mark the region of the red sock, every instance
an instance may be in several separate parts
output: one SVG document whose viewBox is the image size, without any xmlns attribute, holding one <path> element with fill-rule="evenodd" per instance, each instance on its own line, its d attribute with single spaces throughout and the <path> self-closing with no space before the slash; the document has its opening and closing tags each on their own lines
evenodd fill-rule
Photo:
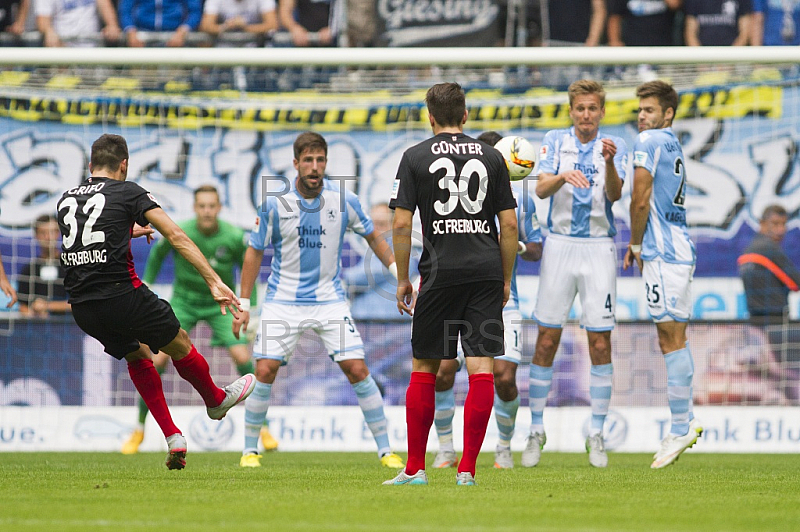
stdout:
<svg viewBox="0 0 800 532">
<path fill-rule="evenodd" d="M 165 437 L 181 432 L 173 422 L 163 393 L 162 382 L 159 375 L 154 366 L 152 360 L 142 359 L 128 362 L 128 372 L 137 390 L 164 434 Z"/>
<path fill-rule="evenodd" d="M 412 372 L 409 386 L 406 395 L 406 417 L 407 425 L 408 457 L 405 472 L 410 475 L 425 469 L 425 456 L 429 432 L 434 420 L 435 406 L 435 388 L 436 374 L 421 372 Z"/>
<path fill-rule="evenodd" d="M 494 400 L 494 378 L 492 373 L 477 373 L 469 376 L 469 390 L 465 401 L 464 412 L 464 448 L 461 460 L 458 466 L 458 472 L 470 472 L 474 477 L 477 458 L 484 440 Z"/>
<path fill-rule="evenodd" d="M 206 360 L 196 349 L 193 344 L 188 355 L 178 361 L 173 360 L 173 363 L 178 373 L 182 378 L 190 383 L 199 393 L 207 406 L 214 407 L 219 406 L 226 396 L 224 390 L 215 385 L 210 375 L 210 369 Z"/>
</svg>

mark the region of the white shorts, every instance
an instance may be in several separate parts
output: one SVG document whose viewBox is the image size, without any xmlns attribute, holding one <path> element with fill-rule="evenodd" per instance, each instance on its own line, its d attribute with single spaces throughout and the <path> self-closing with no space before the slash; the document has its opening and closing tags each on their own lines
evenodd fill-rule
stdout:
<svg viewBox="0 0 800 532">
<path fill-rule="evenodd" d="M 520 365 L 522 358 L 522 316 L 519 310 L 503 310 L 504 334 L 504 355 L 495 357 L 494 360 L 503 360 L 515 363 Z M 464 364 L 465 360 L 460 342 L 459 341 L 457 353 L 458 367 L 457 371 L 460 371 Z"/>
<path fill-rule="evenodd" d="M 577 238 L 551 233 L 546 239 L 542 257 L 535 317 L 541 327 L 560 328 L 565 324 L 576 295 L 580 294 L 582 313 L 580 323 L 586 330 L 596 332 L 611 331 L 615 325 L 617 252 L 612 238 Z"/>
<path fill-rule="evenodd" d="M 520 364 L 522 359 L 522 316 L 519 310 L 504 310 L 503 312 L 505 351 L 505 355 L 496 357 L 495 360 L 502 360 Z"/>
<path fill-rule="evenodd" d="M 650 315 L 655 322 L 677 321 L 684 322 L 690 320 L 692 307 L 691 286 L 695 265 L 665 263 L 661 259 L 651 261 L 644 261 L 642 274 L 645 284 L 646 296 Z"/>
<path fill-rule="evenodd" d="M 266 301 L 261 308 L 260 326 L 255 338 L 252 355 L 257 359 L 266 359 L 281 360 L 285 363 L 294 351 L 300 336 L 310 329 L 317 333 L 325 346 L 328 354 L 334 362 L 356 359 L 364 359 L 364 349 L 362 340 L 351 316 L 349 305 L 345 302 L 316 305 L 293 305 Z"/>
</svg>

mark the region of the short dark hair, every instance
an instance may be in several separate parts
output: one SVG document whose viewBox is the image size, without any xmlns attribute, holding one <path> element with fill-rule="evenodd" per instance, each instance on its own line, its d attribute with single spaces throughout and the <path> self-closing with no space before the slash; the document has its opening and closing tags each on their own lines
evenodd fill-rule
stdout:
<svg viewBox="0 0 800 532">
<path fill-rule="evenodd" d="M 480 134 L 477 139 L 490 145 L 494 146 L 504 137 L 495 131 L 487 131 Z"/>
<path fill-rule="evenodd" d="M 309 150 L 323 150 L 327 158 L 328 147 L 327 143 L 322 135 L 312 131 L 308 131 L 298 135 L 293 145 L 294 158 L 298 161 L 302 153 Z"/>
<path fill-rule="evenodd" d="M 437 124 L 444 127 L 455 126 L 461 126 L 466 109 L 465 94 L 463 89 L 458 83 L 452 82 L 435 84 L 426 92 L 425 102 L 430 115 L 433 116 Z"/>
<path fill-rule="evenodd" d="M 637 97 L 641 98 L 654 97 L 658 100 L 663 112 L 672 107 L 675 116 L 677 114 L 678 102 L 678 95 L 672 85 L 660 80 L 655 80 L 641 84 L 637 87 L 636 92 Z"/>
<path fill-rule="evenodd" d="M 129 158 L 128 146 L 125 138 L 119 135 L 111 134 L 102 134 L 93 144 L 91 148 L 91 157 L 90 161 L 93 169 L 105 168 L 113 172 L 118 170 L 122 161 Z"/>
<path fill-rule="evenodd" d="M 194 190 L 194 200 L 196 203 L 198 194 L 203 193 L 215 193 L 219 201 L 220 197 L 219 193 L 216 187 L 212 185 L 202 185 Z"/>
<path fill-rule="evenodd" d="M 568 88 L 568 94 L 570 107 L 572 106 L 576 96 L 580 95 L 597 94 L 600 100 L 601 107 L 604 107 L 606 94 L 602 84 L 596 81 L 587 79 L 581 79 L 570 84 Z"/>
<path fill-rule="evenodd" d="M 57 218 L 53 215 L 49 214 L 44 214 L 37 217 L 34 224 L 34 229 L 38 229 L 38 227 L 47 223 L 53 222 L 57 222 Z"/>
<path fill-rule="evenodd" d="M 774 216 L 778 216 L 788 218 L 788 213 L 785 208 L 780 205 L 776 204 L 768 205 L 764 210 L 760 220 L 761 222 L 765 222 L 769 217 Z"/>
</svg>

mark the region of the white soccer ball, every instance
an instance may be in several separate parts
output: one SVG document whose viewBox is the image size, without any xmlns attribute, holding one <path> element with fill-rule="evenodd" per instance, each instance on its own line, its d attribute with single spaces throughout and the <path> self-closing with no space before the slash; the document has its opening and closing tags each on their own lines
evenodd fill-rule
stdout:
<svg viewBox="0 0 800 532">
<path fill-rule="evenodd" d="M 514 181 L 523 179 L 531 173 L 535 165 L 536 161 L 537 151 L 529 141 L 523 137 L 519 136 L 507 136 L 498 141 L 494 147 L 501 152 L 506 162 L 509 172 L 510 179 Z"/>
</svg>

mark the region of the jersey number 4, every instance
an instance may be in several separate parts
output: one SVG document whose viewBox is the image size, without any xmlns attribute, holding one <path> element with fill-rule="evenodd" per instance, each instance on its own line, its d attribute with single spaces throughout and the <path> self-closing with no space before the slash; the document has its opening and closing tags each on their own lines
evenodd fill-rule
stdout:
<svg viewBox="0 0 800 532">
<path fill-rule="evenodd" d="M 74 245 L 80 231 L 81 237 L 81 242 L 84 247 L 94 243 L 100 243 L 105 242 L 106 238 L 104 232 L 100 231 L 93 231 L 94 225 L 101 214 L 105 206 L 106 198 L 101 192 L 90 197 L 83 206 L 82 212 L 89 215 L 81 232 L 76 215 L 79 206 L 75 197 L 66 197 L 58 206 L 58 211 L 67 210 L 63 217 L 63 223 L 68 227 L 68 232 L 63 238 L 63 247 L 68 250 Z"/>
<path fill-rule="evenodd" d="M 483 162 L 478 159 L 470 159 L 463 166 L 457 180 L 455 165 L 453 161 L 445 157 L 441 157 L 433 162 L 429 167 L 429 172 L 433 175 L 444 168 L 446 174 L 437 182 L 440 189 L 448 191 L 450 195 L 446 202 L 437 201 L 433 204 L 435 211 L 442 216 L 446 216 L 453 212 L 459 203 L 466 212 L 473 215 L 480 212 L 487 193 L 488 183 L 488 172 Z M 473 174 L 477 174 L 479 182 L 476 196 L 474 200 L 469 197 L 468 188 Z"/>
</svg>

